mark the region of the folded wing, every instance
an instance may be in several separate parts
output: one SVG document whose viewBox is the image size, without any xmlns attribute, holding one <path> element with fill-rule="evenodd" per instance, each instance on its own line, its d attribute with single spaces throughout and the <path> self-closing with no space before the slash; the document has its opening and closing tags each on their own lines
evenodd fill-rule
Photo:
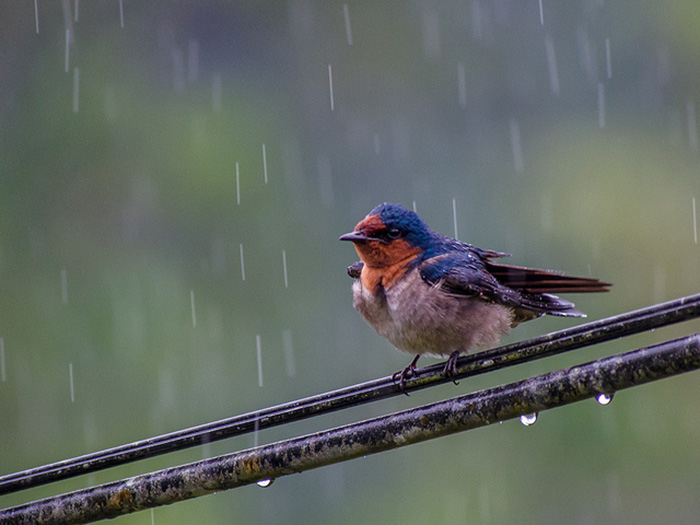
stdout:
<svg viewBox="0 0 700 525">
<path fill-rule="evenodd" d="M 572 277 L 556 272 L 493 263 L 486 258 L 476 257 L 466 257 L 462 254 L 444 254 L 424 261 L 419 268 L 424 281 L 434 286 L 440 286 L 446 293 L 478 297 L 484 300 L 495 302 L 514 308 L 516 312 L 527 310 L 539 315 L 544 314 L 581 317 L 586 315 L 574 308 L 574 304 L 551 293 L 558 292 L 599 292 L 606 291 L 610 285 L 596 279 Z"/>
</svg>

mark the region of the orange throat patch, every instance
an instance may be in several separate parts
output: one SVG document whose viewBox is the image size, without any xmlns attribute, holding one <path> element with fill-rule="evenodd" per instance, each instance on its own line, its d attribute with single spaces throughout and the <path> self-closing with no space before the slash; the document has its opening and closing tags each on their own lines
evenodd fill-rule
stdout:
<svg viewBox="0 0 700 525">
<path fill-rule="evenodd" d="M 371 293 L 376 294 L 381 292 L 385 289 L 390 288 L 403 276 L 408 272 L 409 266 L 403 261 L 394 265 L 381 268 L 375 268 L 365 265 L 362 270 L 360 279 L 363 287 Z"/>
<path fill-rule="evenodd" d="M 370 240 L 354 242 L 354 246 L 364 265 L 361 275 L 361 280 L 363 287 L 372 293 L 377 293 L 383 288 L 389 288 L 408 271 L 410 261 L 417 257 L 421 251 L 418 247 L 413 246 L 403 238 L 398 238 L 387 242 L 380 240 Z M 386 227 L 379 217 L 371 214 L 356 225 L 355 230 L 361 232 L 370 237 L 376 232 Z"/>
</svg>

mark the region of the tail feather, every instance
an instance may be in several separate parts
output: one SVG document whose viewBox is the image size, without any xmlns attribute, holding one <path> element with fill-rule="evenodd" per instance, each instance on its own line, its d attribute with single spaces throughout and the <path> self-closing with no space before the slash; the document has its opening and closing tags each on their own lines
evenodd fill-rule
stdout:
<svg viewBox="0 0 700 525">
<path fill-rule="evenodd" d="M 485 260 L 486 269 L 502 284 L 520 292 L 522 307 L 537 313 L 568 317 L 586 317 L 586 315 L 575 308 L 574 303 L 552 294 L 555 293 L 580 293 L 607 292 L 612 285 L 594 278 L 567 276 L 560 272 L 499 264 Z"/>
<path fill-rule="evenodd" d="M 538 313 L 557 316 L 572 317 L 586 317 L 586 315 L 575 308 L 575 304 L 557 296 L 545 293 L 537 293 L 521 292 L 521 302 L 523 307 Z"/>
<path fill-rule="evenodd" d="M 486 268 L 499 282 L 513 289 L 542 294 L 561 293 L 580 293 L 607 292 L 612 285 L 594 278 L 568 276 L 559 272 L 493 263 L 487 260 L 485 264 Z M 568 314 L 557 314 L 553 315 L 570 315 Z"/>
</svg>

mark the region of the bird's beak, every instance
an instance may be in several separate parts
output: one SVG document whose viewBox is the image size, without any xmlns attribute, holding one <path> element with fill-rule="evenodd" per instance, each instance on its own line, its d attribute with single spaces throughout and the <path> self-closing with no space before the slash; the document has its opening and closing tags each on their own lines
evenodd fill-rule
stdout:
<svg viewBox="0 0 700 525">
<path fill-rule="evenodd" d="M 343 235 L 338 239 L 344 241 L 350 241 L 354 242 L 361 241 L 368 241 L 373 239 L 360 231 L 354 231 Z"/>
</svg>

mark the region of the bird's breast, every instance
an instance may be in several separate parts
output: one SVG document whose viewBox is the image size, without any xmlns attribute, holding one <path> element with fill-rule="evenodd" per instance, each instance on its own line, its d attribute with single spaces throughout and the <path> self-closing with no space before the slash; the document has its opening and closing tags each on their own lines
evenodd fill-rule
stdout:
<svg viewBox="0 0 700 525">
<path fill-rule="evenodd" d="M 402 279 L 410 270 L 408 265 L 403 261 L 389 266 L 375 267 L 365 264 L 361 273 L 360 279 L 364 288 L 374 294 L 380 294 L 387 290 L 394 288 L 398 281 Z"/>
<path fill-rule="evenodd" d="M 452 351 L 487 347 L 497 343 L 501 336 L 509 331 L 513 317 L 512 309 L 479 298 L 445 293 L 439 285 L 431 285 L 423 281 L 417 268 L 412 269 L 393 279 L 384 279 L 385 275 L 376 275 L 365 268 L 360 279 L 353 286 L 353 304 L 374 329 L 398 348 L 414 353 L 428 353 L 436 355 L 449 355 Z"/>
</svg>

